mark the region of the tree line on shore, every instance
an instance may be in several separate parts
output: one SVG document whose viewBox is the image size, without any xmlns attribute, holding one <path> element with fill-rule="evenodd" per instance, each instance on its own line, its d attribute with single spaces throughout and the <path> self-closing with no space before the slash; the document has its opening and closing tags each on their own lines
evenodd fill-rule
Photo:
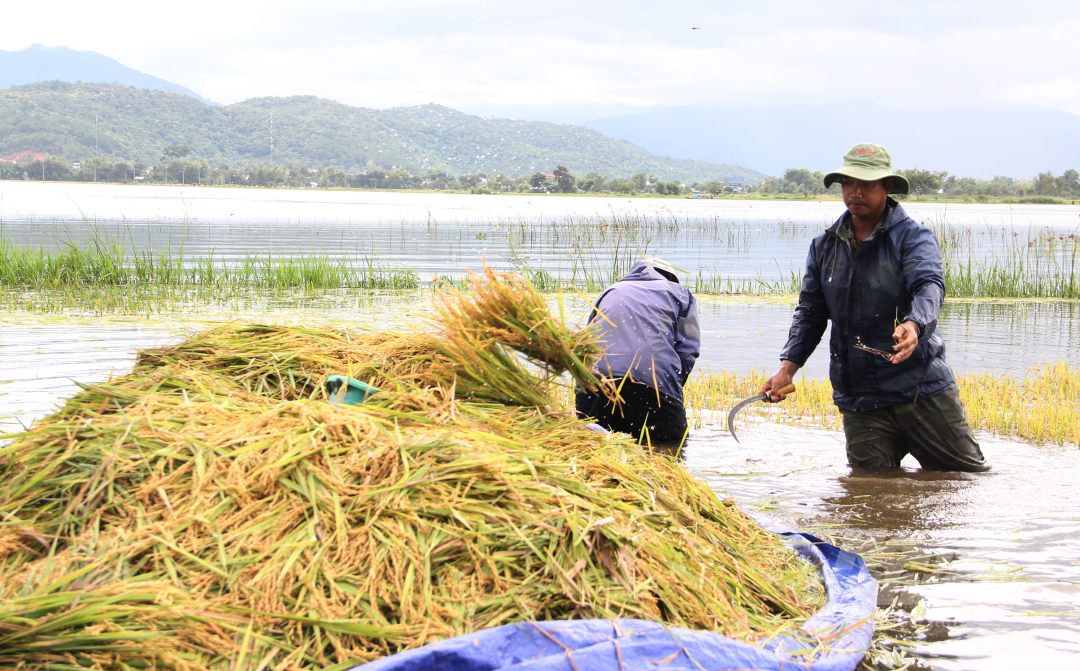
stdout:
<svg viewBox="0 0 1080 671">
<path fill-rule="evenodd" d="M 589 172 L 579 179 L 561 164 L 548 173 L 538 172 L 526 177 L 482 173 L 458 175 L 432 169 L 421 175 L 400 167 L 385 169 L 370 163 L 364 172 L 349 172 L 335 167 L 313 168 L 293 164 L 277 165 L 257 164 L 234 167 L 222 164 L 215 168 L 206 161 L 189 157 L 191 149 L 181 145 L 167 146 L 160 161 L 153 166 L 96 159 L 73 163 L 55 156 L 17 162 L 0 161 L 0 179 L 85 182 L 178 184 L 193 185 L 374 189 L 420 189 L 491 193 L 509 192 L 686 195 L 762 194 L 808 197 L 839 193 L 838 185 L 824 188 L 824 173 L 803 168 L 787 169 L 782 177 L 771 177 L 749 185 L 716 181 L 687 183 L 664 180 L 640 171 L 627 178 Z M 1071 169 L 1056 177 L 1050 170 L 1030 179 L 997 176 L 989 180 L 951 175 L 946 172 L 915 169 L 897 171 L 908 179 L 911 189 L 908 199 L 941 196 L 952 198 L 1080 198 L 1080 173 Z"/>
<path fill-rule="evenodd" d="M 188 157 L 190 150 L 183 146 L 169 146 L 157 165 L 147 166 L 142 163 L 110 162 L 98 158 L 71 164 L 61 157 L 51 156 L 16 162 L 0 162 L 0 179 L 81 182 L 179 184 L 194 185 L 377 189 L 422 189 L 493 193 L 506 192 L 639 194 L 680 195 L 695 192 L 718 194 L 746 190 L 741 185 L 714 181 L 687 185 L 678 181 L 664 181 L 643 171 L 624 178 L 592 172 L 579 179 L 564 166 L 556 166 L 551 173 L 538 172 L 526 177 L 482 173 L 455 175 L 437 169 L 419 175 L 401 167 L 386 169 L 371 164 L 366 171 L 353 173 L 334 167 L 313 169 L 303 165 L 275 165 L 257 164 L 235 167 L 224 165 L 213 167 L 206 161 Z"/>
<path fill-rule="evenodd" d="M 997 176 L 989 180 L 951 175 L 945 171 L 922 170 L 917 168 L 897 171 L 909 181 L 910 190 L 909 199 L 938 196 L 979 199 L 998 198 L 1075 198 L 1080 197 L 1080 173 L 1075 169 L 1066 170 L 1062 175 L 1056 176 L 1050 171 L 1040 173 L 1033 179 L 1016 178 Z M 782 177 L 771 177 L 754 185 L 750 190 L 761 194 L 789 194 L 797 196 L 814 196 L 828 193 L 839 194 L 839 186 L 835 183 L 829 190 L 824 187 L 824 173 L 800 168 L 787 169 Z"/>
</svg>

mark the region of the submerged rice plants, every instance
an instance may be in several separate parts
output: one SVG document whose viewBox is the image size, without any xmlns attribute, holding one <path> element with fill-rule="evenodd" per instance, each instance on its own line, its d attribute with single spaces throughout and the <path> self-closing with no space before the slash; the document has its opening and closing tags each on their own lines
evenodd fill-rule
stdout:
<svg viewBox="0 0 1080 671">
<path fill-rule="evenodd" d="M 1080 367 L 1073 367 L 1064 361 L 1033 368 L 1025 378 L 987 373 L 973 373 L 957 377 L 959 394 L 967 411 L 968 420 L 974 430 L 1042 442 L 1080 444 Z M 804 376 L 796 381 L 799 390 L 778 404 L 755 403 L 739 414 L 812 427 L 839 430 L 842 426 L 842 418 L 832 402 L 832 387 L 827 379 L 808 379 Z M 756 394 L 770 373 L 754 371 L 742 376 L 730 373 L 706 371 L 692 378 L 685 388 L 686 406 L 694 411 L 698 425 L 707 419 L 720 420 L 735 403 Z"/>
<path fill-rule="evenodd" d="M 727 411 L 740 401 L 758 394 L 759 389 L 772 372 L 752 370 L 743 376 L 723 371 L 716 372 L 706 370 L 690 378 L 684 390 L 686 407 L 693 411 L 695 423 L 699 428 L 705 421 L 718 421 L 726 418 Z M 832 388 L 828 380 L 807 379 L 804 375 L 796 380 L 797 392 L 789 396 L 783 402 L 775 404 L 757 403 L 751 405 L 740 413 L 740 418 L 753 416 L 819 428 L 841 429 L 840 416 L 832 402 Z"/>
<path fill-rule="evenodd" d="M 468 294 L 442 294 L 431 331 L 358 335 L 342 331 L 266 326 L 220 326 L 175 346 L 143 351 L 132 374 L 85 390 L 0 451 L 0 661 L 44 669 L 343 669 L 374 658 L 484 627 L 523 620 L 636 617 L 757 640 L 794 627 L 823 601 L 811 568 L 674 461 L 624 440 L 589 430 L 572 415 L 558 411 L 561 372 L 588 385 L 598 348 L 591 332 L 567 332 L 528 283 L 489 272 Z M 381 390 L 363 405 L 348 407 L 327 403 L 324 381 L 339 372 L 363 379 Z"/>
<path fill-rule="evenodd" d="M 754 259 L 776 271 L 759 270 L 757 276 L 741 276 L 723 261 L 702 261 L 689 265 L 688 287 L 699 294 L 797 294 L 801 288 L 802 270 L 794 266 L 786 271 L 772 256 L 770 243 L 809 241 L 818 230 L 815 226 L 782 221 L 770 224 L 725 220 L 719 217 L 685 218 L 614 212 L 604 216 L 580 217 L 572 215 L 534 221 L 454 222 L 446 226 L 455 233 L 443 234 L 436 223 L 395 232 L 399 238 L 391 243 L 392 253 L 420 251 L 417 240 L 447 243 L 450 258 L 466 266 L 484 252 L 464 240 L 492 236 L 490 252 L 545 292 L 569 291 L 598 292 L 623 276 L 635 262 L 662 249 L 705 259 Z M 384 260 L 378 254 L 342 249 L 332 253 L 250 253 L 240 257 L 218 258 L 211 249 L 193 255 L 166 245 L 159 249 L 136 246 L 130 230 L 125 244 L 88 224 L 91 238 L 85 244 L 65 243 L 57 250 L 18 246 L 0 234 L 0 287 L 5 291 L 62 291 L 69 287 L 195 286 L 231 289 L 283 290 L 301 288 L 322 292 L 345 288 L 403 290 L 429 286 L 429 276 L 410 266 Z M 1022 232 L 992 227 L 980 232 L 930 223 L 941 242 L 947 291 L 950 297 L 989 297 L 1080 298 L 1080 235 L 1033 229 Z M 469 286 L 460 270 L 448 269 L 440 255 L 430 281 Z"/>
<path fill-rule="evenodd" d="M 972 373 L 959 378 L 960 391 L 972 428 L 1000 434 L 1018 436 L 1039 441 L 1080 444 L 1080 367 L 1074 367 L 1065 362 L 1044 364 L 1029 371 L 1022 380 L 1011 376 L 995 376 L 990 373 Z"/>
</svg>

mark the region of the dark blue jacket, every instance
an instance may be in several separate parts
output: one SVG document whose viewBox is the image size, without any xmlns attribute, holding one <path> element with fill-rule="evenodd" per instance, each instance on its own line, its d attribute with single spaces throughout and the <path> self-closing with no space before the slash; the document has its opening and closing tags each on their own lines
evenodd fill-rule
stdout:
<svg viewBox="0 0 1080 671">
<path fill-rule="evenodd" d="M 945 291 L 939 242 L 933 232 L 911 219 L 897 202 L 889 197 L 883 223 L 852 252 L 847 241 L 837 234 L 847 214 L 812 242 L 802 288 L 782 358 L 803 366 L 818 344 L 830 318 L 833 323 L 830 342 L 830 374 L 836 405 L 843 410 L 863 411 L 914 401 L 917 396 L 931 396 L 956 386 L 952 372 L 945 360 L 944 339 L 936 327 Z M 891 352 L 895 342 L 892 338 L 896 321 L 913 321 L 919 328 L 919 343 L 909 359 L 896 365 L 881 357 L 852 347 L 858 337 L 868 346 Z"/>
<path fill-rule="evenodd" d="M 632 380 L 653 387 L 681 404 L 683 400 L 683 387 L 700 353 L 700 337 L 696 301 L 690 291 L 680 284 L 668 280 L 641 260 L 633 266 L 629 274 L 605 290 L 597 300 L 589 316 L 589 323 L 595 323 L 601 334 L 606 353 L 596 366 L 604 377 L 621 378 L 629 373 Z"/>
</svg>

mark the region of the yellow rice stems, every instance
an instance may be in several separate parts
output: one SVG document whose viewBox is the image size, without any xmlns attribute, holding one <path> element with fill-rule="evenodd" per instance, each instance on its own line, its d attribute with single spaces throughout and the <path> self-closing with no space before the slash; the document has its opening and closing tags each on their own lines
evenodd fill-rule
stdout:
<svg viewBox="0 0 1080 671">
<path fill-rule="evenodd" d="M 1063 361 L 1032 368 L 1024 378 L 1006 375 L 995 376 L 989 373 L 972 373 L 956 378 L 972 429 L 1043 442 L 1080 444 L 1080 367 L 1074 367 Z M 828 380 L 802 377 L 796 380 L 798 391 L 779 404 L 754 404 L 740 413 L 740 417 L 755 416 L 799 425 L 836 430 L 842 428 L 842 418 L 832 402 L 832 388 Z M 753 371 L 741 377 L 731 373 L 706 371 L 692 378 L 685 389 L 687 407 L 693 412 L 698 425 L 707 419 L 722 420 L 727 410 L 740 400 L 756 394 L 769 373 Z"/>
<path fill-rule="evenodd" d="M 268 326 L 218 328 L 173 347 L 144 352 L 131 375 L 86 389 L 0 451 L 0 661 L 16 659 L 33 669 L 103 668 L 242 669 L 337 669 L 476 629 L 522 620 L 636 617 L 754 640 L 794 627 L 820 605 L 823 595 L 810 567 L 671 459 L 645 451 L 632 442 L 591 431 L 570 414 L 552 411 L 563 392 L 553 381 L 560 370 L 591 377 L 589 334 L 559 333 L 548 313 L 519 311 L 499 321 L 506 297 L 528 307 L 528 287 L 489 274 L 483 281 L 505 283 L 473 318 L 457 308 L 434 334 L 460 339 L 436 344 L 431 333 L 365 335 Z M 327 375 L 342 372 L 370 381 L 382 390 L 360 407 L 327 404 L 321 387 Z M 493 386 L 449 354 L 471 342 L 490 350 L 532 352 L 539 365 L 511 356 L 478 354 L 475 364 L 497 378 Z"/>
<path fill-rule="evenodd" d="M 972 373 L 959 378 L 960 393 L 973 428 L 999 434 L 1023 437 L 1038 441 L 1080 444 L 1080 366 L 1074 368 L 1064 361 L 1036 367 L 1028 371 L 1028 375 L 1021 379 L 1010 376 L 994 376 L 988 373 Z"/>
</svg>

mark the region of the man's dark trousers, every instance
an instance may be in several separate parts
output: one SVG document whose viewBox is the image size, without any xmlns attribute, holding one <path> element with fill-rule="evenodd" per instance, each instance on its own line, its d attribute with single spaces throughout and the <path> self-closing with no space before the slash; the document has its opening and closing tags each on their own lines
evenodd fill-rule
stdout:
<svg viewBox="0 0 1080 671">
<path fill-rule="evenodd" d="M 616 405 L 603 396 L 579 391 L 576 395 L 576 408 L 578 416 L 584 418 L 594 418 L 598 424 L 610 430 L 628 433 L 642 444 L 661 445 L 677 445 L 682 443 L 687 434 L 686 413 L 681 403 L 648 385 L 626 381 L 619 392 L 623 403 Z"/>
<path fill-rule="evenodd" d="M 916 402 L 859 412 L 842 410 L 849 465 L 868 469 L 897 468 L 904 456 L 911 453 L 925 470 L 980 472 L 990 470 L 970 427 L 955 387 L 929 397 L 918 398 Z"/>
</svg>

